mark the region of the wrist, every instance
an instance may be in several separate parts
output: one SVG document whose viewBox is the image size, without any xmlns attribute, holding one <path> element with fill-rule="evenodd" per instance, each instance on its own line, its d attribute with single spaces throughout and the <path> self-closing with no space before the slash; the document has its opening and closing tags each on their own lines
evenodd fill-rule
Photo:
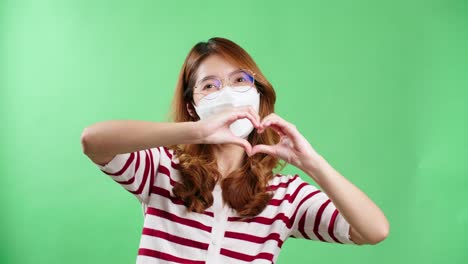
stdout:
<svg viewBox="0 0 468 264">
<path fill-rule="evenodd" d="M 310 157 L 304 162 L 302 170 L 308 174 L 310 176 L 316 181 L 318 181 L 318 178 L 322 171 L 324 171 L 329 164 L 328 163 L 324 157 L 320 155 L 315 155 L 312 157 Z"/>
<path fill-rule="evenodd" d="M 189 136 L 189 144 L 204 144 L 204 140 L 203 142 L 204 136 L 203 131 L 200 125 L 200 122 L 196 121 L 187 121 L 186 124 L 186 131 Z"/>
</svg>

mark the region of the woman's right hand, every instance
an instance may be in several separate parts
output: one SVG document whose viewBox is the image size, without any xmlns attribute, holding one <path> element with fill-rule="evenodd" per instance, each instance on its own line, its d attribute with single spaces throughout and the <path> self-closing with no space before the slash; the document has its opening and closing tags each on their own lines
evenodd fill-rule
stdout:
<svg viewBox="0 0 468 264">
<path fill-rule="evenodd" d="M 246 106 L 230 107 L 217 114 L 213 115 L 208 118 L 197 121 L 198 129 L 200 129 L 201 141 L 202 144 L 221 144 L 232 143 L 240 146 L 244 148 L 249 156 L 251 152 L 252 148 L 251 144 L 245 139 L 237 136 L 232 133 L 229 127 L 232 123 L 239 119 L 248 118 L 256 130 L 260 124 L 260 118 L 258 114 L 252 106 Z"/>
</svg>

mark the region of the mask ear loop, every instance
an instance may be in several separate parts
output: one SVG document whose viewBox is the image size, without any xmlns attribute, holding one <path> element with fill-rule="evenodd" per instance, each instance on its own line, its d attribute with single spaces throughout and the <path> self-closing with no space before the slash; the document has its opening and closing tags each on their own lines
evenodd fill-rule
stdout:
<svg viewBox="0 0 468 264">
<path fill-rule="evenodd" d="M 200 120 L 200 118 L 196 112 L 195 106 L 196 107 L 194 103 L 191 103 L 191 104 L 193 108 L 194 109 L 189 108 L 188 111 L 190 116 L 192 117 L 196 120 Z"/>
<path fill-rule="evenodd" d="M 197 113 L 196 112 L 195 106 L 191 101 L 190 103 L 186 103 L 186 109 L 188 113 L 193 119 L 194 121 L 198 121 L 200 119 Z"/>
</svg>

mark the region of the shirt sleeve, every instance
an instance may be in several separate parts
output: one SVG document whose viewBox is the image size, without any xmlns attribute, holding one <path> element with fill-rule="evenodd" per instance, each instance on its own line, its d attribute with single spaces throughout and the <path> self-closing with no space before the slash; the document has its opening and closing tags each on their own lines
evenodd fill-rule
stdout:
<svg viewBox="0 0 468 264">
<path fill-rule="evenodd" d="M 129 153 L 116 154 L 107 164 L 103 165 L 94 163 L 100 170 L 109 176 L 112 180 L 116 182 L 126 190 L 131 193 L 142 203 L 148 203 L 149 198 L 155 177 L 156 176 L 160 161 L 160 149 L 156 147 Z"/>
<path fill-rule="evenodd" d="M 316 187 L 299 178 L 298 181 L 294 186 L 297 196 L 294 200 L 294 210 L 292 218 L 292 226 L 290 236 L 294 238 L 300 238 L 332 243 L 349 244 L 355 244 L 350 238 L 349 233 L 350 225 L 326 194 Z"/>
</svg>

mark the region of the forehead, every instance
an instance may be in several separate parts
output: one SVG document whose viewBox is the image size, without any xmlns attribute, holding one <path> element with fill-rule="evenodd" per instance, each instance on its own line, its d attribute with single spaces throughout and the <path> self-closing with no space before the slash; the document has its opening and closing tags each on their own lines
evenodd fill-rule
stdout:
<svg viewBox="0 0 468 264">
<path fill-rule="evenodd" d="M 233 64 L 219 55 L 213 54 L 215 55 L 211 55 L 204 60 L 202 62 L 199 66 L 197 70 L 197 78 L 198 80 L 210 75 L 219 76 L 225 76 L 234 71 L 239 69 L 238 66 Z"/>
</svg>

